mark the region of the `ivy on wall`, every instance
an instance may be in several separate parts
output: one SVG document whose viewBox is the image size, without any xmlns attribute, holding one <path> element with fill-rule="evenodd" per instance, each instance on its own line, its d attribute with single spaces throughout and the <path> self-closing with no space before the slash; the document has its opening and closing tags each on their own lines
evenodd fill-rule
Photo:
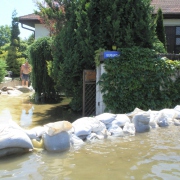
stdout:
<svg viewBox="0 0 180 180">
<path fill-rule="evenodd" d="M 122 53 L 119 57 L 114 58 L 105 60 L 105 69 L 106 73 L 101 76 L 99 83 L 102 90 L 104 103 L 106 104 L 106 111 L 110 110 L 115 113 L 124 113 L 133 111 L 136 107 L 140 108 L 144 110 L 152 109 L 152 110 L 171 107 L 179 103 L 180 103 L 180 96 L 178 93 L 178 87 L 180 87 L 180 79 L 178 79 L 174 82 L 171 77 L 176 73 L 178 68 L 180 67 L 180 63 L 177 61 L 171 61 L 163 59 L 158 58 L 154 51 L 150 49 L 146 48 L 133 47 L 131 48 L 122 48 L 118 50 Z"/>
</svg>

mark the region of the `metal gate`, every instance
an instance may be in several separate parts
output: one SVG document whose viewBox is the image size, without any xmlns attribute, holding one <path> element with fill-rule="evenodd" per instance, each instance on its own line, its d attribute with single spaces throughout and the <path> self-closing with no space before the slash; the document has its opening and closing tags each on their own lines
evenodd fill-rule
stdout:
<svg viewBox="0 0 180 180">
<path fill-rule="evenodd" d="M 87 117 L 94 116 L 95 116 L 96 112 L 96 71 L 94 70 L 84 70 L 83 73 L 83 111 L 82 115 Z"/>
</svg>

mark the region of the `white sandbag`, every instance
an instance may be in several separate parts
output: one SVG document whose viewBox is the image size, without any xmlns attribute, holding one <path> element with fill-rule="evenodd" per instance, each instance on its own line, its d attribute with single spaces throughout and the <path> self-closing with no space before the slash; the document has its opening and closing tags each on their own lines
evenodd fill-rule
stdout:
<svg viewBox="0 0 180 180">
<path fill-rule="evenodd" d="M 155 119 L 156 119 L 157 124 L 161 127 L 169 126 L 169 125 L 173 124 L 173 120 L 177 117 L 177 114 L 175 110 L 173 109 L 161 109 L 163 110 L 159 111 L 159 113 Z"/>
<path fill-rule="evenodd" d="M 9 156 L 9 155 L 22 154 L 28 152 L 28 150 L 23 148 L 13 147 L 9 148 L 0 149 L 0 157 Z"/>
<path fill-rule="evenodd" d="M 150 112 L 152 111 L 149 111 L 145 112 L 140 112 L 133 117 L 132 122 L 134 123 L 136 132 L 140 133 L 145 132 L 150 130 L 150 124 L 149 126 L 150 116 Z"/>
<path fill-rule="evenodd" d="M 138 108 L 135 108 L 134 111 L 131 112 L 126 114 L 131 120 L 132 120 L 134 116 L 140 112 L 145 112 L 145 111 Z"/>
<path fill-rule="evenodd" d="M 123 130 L 124 134 L 133 135 L 135 135 L 135 128 L 134 123 L 132 123 L 126 122 L 123 128 Z"/>
<path fill-rule="evenodd" d="M 180 119 L 180 105 L 176 105 L 174 109 L 175 110 L 177 115 L 176 118 Z"/>
<path fill-rule="evenodd" d="M 116 116 L 114 121 L 112 121 L 112 124 L 115 124 L 121 127 L 123 127 L 127 121 L 128 122 L 130 123 L 131 122 L 129 117 L 125 114 L 117 114 L 117 116 Z"/>
<path fill-rule="evenodd" d="M 91 117 L 83 117 L 78 119 L 72 123 L 73 128 L 72 128 L 74 133 L 77 136 L 81 138 L 82 136 L 84 136 L 82 137 L 87 136 L 91 134 L 91 132 L 97 133 L 102 131 L 107 128 L 106 127 L 105 124 L 95 118 Z"/>
<path fill-rule="evenodd" d="M 4 125 L 0 124 L 0 149 L 14 147 L 18 147 L 22 148 L 33 149 L 33 146 L 30 139 L 24 131 L 20 128 L 17 128 L 12 122 L 12 125 L 6 124 L 8 125 Z"/>
<path fill-rule="evenodd" d="M 69 150 L 70 146 L 70 137 L 68 133 L 69 132 L 63 131 L 59 133 L 52 136 L 48 135 L 47 133 L 43 134 L 43 136 L 44 148 L 48 151 L 60 152 L 64 151 Z"/>
<path fill-rule="evenodd" d="M 175 126 L 180 126 L 180 120 L 178 119 L 174 119 L 173 122 Z"/>
<path fill-rule="evenodd" d="M 96 134 L 104 137 L 104 139 L 109 138 L 107 137 L 112 135 L 111 134 L 107 129 L 103 129 L 102 131 L 96 133 Z"/>
<path fill-rule="evenodd" d="M 43 126 L 38 126 L 36 127 L 35 127 L 31 129 L 28 130 L 24 129 L 24 131 L 28 136 L 30 139 L 35 139 L 39 141 L 42 137 L 42 136 L 45 132 L 45 127 Z"/>
<path fill-rule="evenodd" d="M 90 134 L 91 134 L 92 128 L 92 121 L 90 120 L 93 120 L 89 117 L 82 117 L 84 118 L 80 118 L 74 121 L 72 124 L 74 130 L 74 134 L 79 137 L 82 136 L 86 136 Z"/>
<path fill-rule="evenodd" d="M 104 136 L 102 135 L 98 135 L 95 133 L 91 133 L 91 134 L 87 136 L 86 140 L 91 142 L 97 140 L 103 140 L 104 138 Z"/>
<path fill-rule="evenodd" d="M 46 133 L 50 136 L 56 135 L 57 134 L 61 132 L 70 130 L 72 128 L 72 124 L 70 122 L 66 121 L 57 121 L 59 122 L 49 123 L 44 125 Z"/>
<path fill-rule="evenodd" d="M 78 147 L 82 146 L 84 143 L 84 141 L 74 134 L 70 134 L 70 142 L 72 146 L 77 148 Z"/>
<path fill-rule="evenodd" d="M 152 111 L 151 109 L 150 115 L 150 119 L 149 124 L 151 128 L 158 128 L 159 127 L 156 120 L 157 115 L 158 117 L 159 111 Z"/>
<path fill-rule="evenodd" d="M 113 124 L 108 128 L 108 132 L 112 133 L 111 134 L 111 136 L 118 137 L 123 137 L 124 135 L 122 128 L 115 124 Z"/>
<path fill-rule="evenodd" d="M 108 124 L 115 120 L 116 114 L 108 113 L 103 113 L 94 117 L 96 118 L 96 119 L 104 123 L 104 124 Z"/>
</svg>

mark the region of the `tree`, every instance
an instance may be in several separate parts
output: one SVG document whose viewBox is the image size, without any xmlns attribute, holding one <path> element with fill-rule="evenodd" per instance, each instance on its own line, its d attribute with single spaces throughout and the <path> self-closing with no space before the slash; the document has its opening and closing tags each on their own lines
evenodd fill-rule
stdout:
<svg viewBox="0 0 180 180">
<path fill-rule="evenodd" d="M 166 48 L 166 42 L 165 31 L 163 23 L 163 16 L 161 8 L 159 8 L 157 12 L 156 21 L 156 32 L 158 39 L 163 43 L 165 50 Z"/>
<path fill-rule="evenodd" d="M 11 31 L 10 27 L 7 25 L 3 26 L 0 26 L 0 46 L 2 46 L 8 43 L 10 43 Z"/>
<path fill-rule="evenodd" d="M 20 42 L 19 34 L 20 34 L 19 28 L 18 25 L 18 20 L 16 11 L 14 10 L 12 14 L 12 18 L 11 35 L 11 41 L 10 45 L 8 49 L 8 53 L 6 61 L 8 67 L 7 67 L 9 71 L 12 71 L 14 76 L 19 76 L 19 70 L 21 65 L 25 60 L 25 58 L 23 58 L 21 52 L 19 52 Z"/>
<path fill-rule="evenodd" d="M 31 77 L 32 81 L 32 85 L 35 90 L 37 96 L 35 96 L 39 98 L 41 97 L 45 98 L 46 101 L 55 98 L 56 92 L 55 92 L 53 79 L 48 75 L 48 62 L 51 62 L 52 60 L 51 49 L 51 38 L 49 37 L 43 37 L 45 38 L 40 38 L 35 41 L 30 47 L 30 51 L 29 49 L 30 55 L 30 62 L 32 66 L 32 72 Z"/>
<path fill-rule="evenodd" d="M 18 24 L 19 23 L 18 20 L 17 13 L 15 9 L 12 14 L 12 18 L 11 33 L 11 45 L 18 47 L 20 46 L 20 40 L 19 36 L 20 32 Z"/>
<path fill-rule="evenodd" d="M 52 49 L 53 57 L 53 67 L 52 65 L 53 76 L 56 80 L 56 87 L 62 87 L 67 96 L 71 96 L 72 97 L 71 107 L 75 110 L 80 110 L 82 107 L 82 89 L 82 74 L 84 69 L 95 69 L 94 55 L 96 50 L 102 48 L 108 50 L 112 50 L 112 46 L 115 45 L 119 48 L 123 47 L 130 48 L 133 46 L 137 46 L 147 48 L 152 48 L 155 35 L 155 31 L 152 16 L 152 9 L 150 5 L 150 0 L 112 0 L 114 1 L 105 0 L 101 1 L 97 0 L 78 0 L 80 1 L 72 0 L 73 1 L 65 0 L 56 0 L 61 7 L 62 5 L 65 13 L 65 21 L 59 21 L 64 23 L 61 30 L 55 35 Z M 54 20 L 55 17 L 60 19 L 62 14 L 57 10 L 50 6 L 48 6 L 48 13 L 51 8 L 51 14 L 46 14 L 48 18 Z M 46 7 L 40 10 L 46 13 Z M 58 51 L 58 55 L 54 53 Z M 59 28 L 59 25 L 54 27 Z M 49 2 L 49 0 L 44 1 Z"/>
</svg>

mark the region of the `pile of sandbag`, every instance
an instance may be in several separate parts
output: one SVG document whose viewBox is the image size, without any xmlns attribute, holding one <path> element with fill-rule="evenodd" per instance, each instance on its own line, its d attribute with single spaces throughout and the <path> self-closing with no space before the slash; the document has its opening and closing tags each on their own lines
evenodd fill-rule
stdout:
<svg viewBox="0 0 180 180">
<path fill-rule="evenodd" d="M 28 152 L 35 148 L 41 148 L 51 152 L 60 152 L 69 150 L 71 147 L 75 148 L 79 148 L 87 142 L 89 142 L 111 138 L 129 136 L 149 131 L 153 128 L 166 127 L 172 125 L 180 126 L 180 105 L 178 105 L 173 109 L 163 109 L 159 111 L 155 111 L 151 110 L 146 111 L 136 108 L 132 112 L 125 114 L 102 113 L 102 114 L 92 117 L 83 117 L 78 119 L 71 123 L 67 121 L 61 121 L 49 123 L 42 126 L 38 126 L 28 130 L 22 128 L 14 122 L 12 120 L 11 116 L 7 112 L 1 115 L 0 120 L 0 157 L 12 154 Z"/>
</svg>

